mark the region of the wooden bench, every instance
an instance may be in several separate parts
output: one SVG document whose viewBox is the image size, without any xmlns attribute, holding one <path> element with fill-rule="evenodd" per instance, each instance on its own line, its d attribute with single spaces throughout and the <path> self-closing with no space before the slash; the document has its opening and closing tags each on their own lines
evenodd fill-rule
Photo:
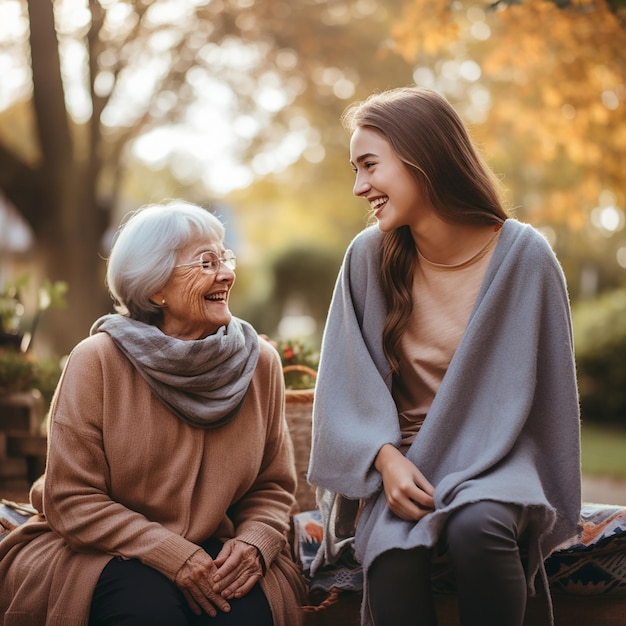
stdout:
<svg viewBox="0 0 626 626">
<path fill-rule="evenodd" d="M 574 596 L 555 593 L 552 597 L 556 626 L 626 626 L 626 598 L 589 596 Z M 361 594 L 356 592 L 344 592 L 336 603 L 316 612 L 305 610 L 304 626 L 360 626 L 360 614 Z M 455 596 L 436 594 L 435 599 L 439 626 L 460 626 Z M 546 600 L 538 596 L 529 599 L 524 626 L 537 626 L 543 623 L 541 603 Z"/>
</svg>

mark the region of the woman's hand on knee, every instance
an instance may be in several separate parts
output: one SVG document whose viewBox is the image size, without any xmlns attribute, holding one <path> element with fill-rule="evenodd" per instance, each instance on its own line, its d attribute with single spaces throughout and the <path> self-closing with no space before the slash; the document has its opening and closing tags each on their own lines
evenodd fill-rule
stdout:
<svg viewBox="0 0 626 626">
<path fill-rule="evenodd" d="M 380 450 L 376 458 L 375 467 L 382 475 L 384 491 L 389 509 L 400 518 L 409 521 L 417 521 L 434 509 L 434 487 L 423 475 L 414 464 L 392 445 L 386 443 Z"/>
<path fill-rule="evenodd" d="M 220 591 L 224 598 L 238 598 L 246 595 L 263 576 L 263 564 L 261 555 L 255 546 L 236 539 L 229 539 L 224 545 L 214 562 L 218 569 L 212 580 L 214 589 Z"/>
<path fill-rule="evenodd" d="M 214 586 L 213 579 L 217 572 L 217 567 L 213 559 L 203 550 L 199 548 L 185 563 L 178 572 L 175 579 L 175 583 L 182 591 L 191 609 L 196 615 L 200 615 L 203 611 L 212 616 L 217 615 L 217 610 L 226 612 L 230 611 L 230 605 Z"/>
</svg>

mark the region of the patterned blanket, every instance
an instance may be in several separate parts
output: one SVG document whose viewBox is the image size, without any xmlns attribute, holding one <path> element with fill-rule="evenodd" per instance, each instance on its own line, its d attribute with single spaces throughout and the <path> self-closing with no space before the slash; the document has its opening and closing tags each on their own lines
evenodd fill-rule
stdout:
<svg viewBox="0 0 626 626">
<path fill-rule="evenodd" d="M 626 507 L 597 504 L 584 504 L 581 513 L 583 532 L 578 543 L 553 553 L 545 562 L 546 569 L 552 591 L 576 595 L 594 595 L 609 594 L 626 598 Z M 323 533 L 319 511 L 314 510 L 297 514 L 294 518 L 294 546 L 296 555 L 309 584 L 311 594 L 321 596 L 332 592 L 359 591 L 363 588 L 363 577 L 360 565 L 354 558 L 351 549 L 346 549 L 337 565 L 320 567 L 313 578 L 310 574 L 311 564 L 321 543 Z M 0 507 L 0 540 L 13 528 L 25 522 L 34 512 L 30 506 L 2 500 Z M 438 593 L 454 593 L 454 582 L 450 566 L 444 554 L 433 562 L 433 590 Z"/>
<path fill-rule="evenodd" d="M 551 591 L 577 595 L 593 595 L 608 594 L 626 597 L 626 507 L 597 504 L 584 504 L 581 514 L 583 530 L 579 543 L 553 553 L 545 562 Z M 294 518 L 295 546 L 296 555 L 309 584 L 311 595 L 319 597 L 337 591 L 360 591 L 364 585 L 361 567 L 355 559 L 350 548 L 345 549 L 337 565 L 320 567 L 314 576 L 310 576 L 310 568 L 322 540 L 323 532 L 319 510 L 298 513 Z M 450 566 L 444 554 L 433 562 L 433 590 L 437 593 L 454 593 L 454 580 Z"/>
</svg>

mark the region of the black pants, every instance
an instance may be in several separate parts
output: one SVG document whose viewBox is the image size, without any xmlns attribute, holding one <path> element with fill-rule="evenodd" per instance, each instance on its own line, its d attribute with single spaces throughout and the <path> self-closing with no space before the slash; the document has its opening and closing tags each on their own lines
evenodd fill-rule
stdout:
<svg viewBox="0 0 626 626">
<path fill-rule="evenodd" d="M 104 568 L 96 586 L 92 600 L 89 622 L 89 626 L 204 626 L 273 626 L 273 620 L 268 602 L 259 584 L 242 598 L 229 600 L 232 609 L 227 613 L 218 611 L 216 618 L 204 613 L 197 617 L 189 607 L 180 589 L 164 575 L 137 560 L 123 560 L 115 557 Z M 215 559 L 223 544 L 216 539 L 209 539 L 200 546 Z"/>
<path fill-rule="evenodd" d="M 461 626 L 522 626 L 526 607 L 527 593 L 526 576 L 519 550 L 519 539 L 525 528 L 525 513 L 520 507 L 489 501 L 465 505 L 451 516 L 446 526 L 444 540 L 455 574 Z M 374 561 L 368 572 L 368 597 L 371 616 L 376 626 L 436 626 L 437 620 L 431 588 L 431 549 L 417 548 L 410 550 L 392 550 L 383 554 Z"/>
</svg>

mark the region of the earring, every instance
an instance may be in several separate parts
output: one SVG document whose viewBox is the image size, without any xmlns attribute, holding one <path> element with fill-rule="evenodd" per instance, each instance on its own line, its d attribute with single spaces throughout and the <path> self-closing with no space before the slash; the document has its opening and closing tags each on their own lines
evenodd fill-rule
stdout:
<svg viewBox="0 0 626 626">
<path fill-rule="evenodd" d="M 165 298 L 162 298 L 162 303 L 161 301 L 162 306 L 165 306 L 166 305 L 166 301 Z"/>
</svg>

